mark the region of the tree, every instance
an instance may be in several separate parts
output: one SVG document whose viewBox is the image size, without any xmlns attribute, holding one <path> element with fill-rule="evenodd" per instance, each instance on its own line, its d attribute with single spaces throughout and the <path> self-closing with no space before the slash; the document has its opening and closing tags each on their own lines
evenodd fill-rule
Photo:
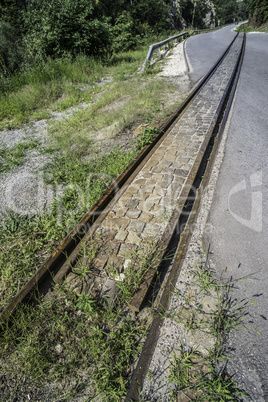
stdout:
<svg viewBox="0 0 268 402">
<path fill-rule="evenodd" d="M 161 0 L 133 0 L 131 5 L 130 12 L 132 17 L 137 23 L 142 24 L 146 24 L 151 27 L 154 31 L 159 32 L 163 31 L 170 27 L 169 24 L 169 11 L 170 7 L 165 1 Z"/>
<path fill-rule="evenodd" d="M 14 26 L 18 26 L 16 27 L 19 28 L 20 21 L 19 20 L 19 14 L 22 9 L 25 9 L 27 0 L 1 0 L 0 9 L 0 20 L 7 22 Z"/>
<path fill-rule="evenodd" d="M 0 75 L 8 76 L 16 70 L 19 66 L 23 58 L 23 51 L 20 38 L 18 34 L 17 29 L 8 22 L 4 21 L 0 21 Z"/>
<path fill-rule="evenodd" d="M 255 26 L 259 26 L 267 22 L 268 20 L 268 5 L 267 0 L 250 0 L 249 7 L 249 19 L 251 24 Z"/>
<path fill-rule="evenodd" d="M 70 54 L 74 56 L 80 53 L 96 56 L 102 56 L 109 48 L 111 44 L 111 26 L 107 17 L 99 15 L 97 4 L 94 0 L 32 0 L 28 5 L 27 10 L 23 13 L 24 35 L 24 42 L 29 54 L 35 59 L 39 60 L 45 57 L 50 56 L 54 58 L 63 56 L 65 54 Z"/>
<path fill-rule="evenodd" d="M 225 0 L 224 2 L 221 0 L 214 0 L 214 3 L 216 7 L 216 19 L 221 21 L 221 25 L 225 24 L 232 23 L 235 18 L 237 20 L 239 12 L 237 0 Z"/>
</svg>

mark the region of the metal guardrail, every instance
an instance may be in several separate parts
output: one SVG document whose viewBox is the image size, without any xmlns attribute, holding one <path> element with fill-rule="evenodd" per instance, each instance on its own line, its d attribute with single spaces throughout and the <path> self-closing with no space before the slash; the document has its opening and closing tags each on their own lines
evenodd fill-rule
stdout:
<svg viewBox="0 0 268 402">
<path fill-rule="evenodd" d="M 185 36 L 189 36 L 189 35 L 188 31 L 182 33 L 169 38 L 161 42 L 153 44 L 154 45 L 149 46 L 149 50 L 146 59 L 142 68 L 142 73 L 148 65 L 150 65 L 151 60 L 152 60 L 154 52 L 158 49 L 159 57 L 160 55 L 160 48 L 164 47 L 165 45 L 170 43 L 172 41 L 176 42 L 177 39 Z"/>
<path fill-rule="evenodd" d="M 213 29 L 197 30 L 191 31 L 191 34 L 187 31 L 169 38 L 161 42 L 153 44 L 154 45 L 149 46 L 149 50 L 147 54 L 146 59 L 143 65 L 141 72 L 145 72 L 144 71 L 148 65 L 149 66 L 153 57 L 154 52 L 158 49 L 159 56 L 161 56 L 161 54 L 160 49 L 168 44 L 172 41 L 176 44 L 177 39 L 180 38 L 184 37 L 188 37 L 194 34 L 205 32 L 212 30 L 216 29 L 215 28 Z"/>
</svg>

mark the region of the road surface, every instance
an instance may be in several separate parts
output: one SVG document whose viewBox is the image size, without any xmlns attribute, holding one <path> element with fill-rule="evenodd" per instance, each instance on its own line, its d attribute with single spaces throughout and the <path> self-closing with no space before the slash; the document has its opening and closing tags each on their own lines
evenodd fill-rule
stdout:
<svg viewBox="0 0 268 402">
<path fill-rule="evenodd" d="M 268 34 L 249 33 L 247 37 L 245 56 L 238 88 L 229 125 L 224 158 L 221 167 L 208 220 L 205 239 L 211 250 L 210 258 L 219 277 L 238 279 L 245 278 L 235 283 L 235 287 L 232 292 L 232 300 L 239 302 L 252 300 L 255 304 L 251 305 L 244 321 L 249 330 L 233 331 L 228 339 L 227 352 L 231 359 L 228 365 L 228 370 L 241 387 L 248 392 L 253 401 L 268 401 L 268 377 L 267 373 L 268 363 L 268 259 L 268 154 Z M 215 60 L 214 49 L 218 53 L 233 34 L 229 27 L 214 33 L 191 38 L 186 47 L 191 67 L 190 76 L 193 81 L 198 80 Z"/>
</svg>

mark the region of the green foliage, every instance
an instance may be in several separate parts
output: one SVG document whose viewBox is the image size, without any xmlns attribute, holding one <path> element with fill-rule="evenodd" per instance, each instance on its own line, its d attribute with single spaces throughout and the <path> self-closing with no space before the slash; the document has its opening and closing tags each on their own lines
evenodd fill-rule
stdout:
<svg viewBox="0 0 268 402">
<path fill-rule="evenodd" d="M 196 1 L 195 13 L 194 18 L 193 25 L 194 27 L 205 28 L 205 23 L 204 25 L 203 19 L 207 10 L 207 6 L 205 5 L 200 1 Z M 188 26 L 191 26 L 193 18 L 193 14 L 194 6 L 192 1 L 190 0 L 182 0 L 181 5 L 181 13 L 183 18 Z"/>
<path fill-rule="evenodd" d="M 21 46 L 21 41 L 18 37 L 18 30 L 13 26 L 9 23 L 4 21 L 0 21 L 0 81 L 2 77 L 6 77 L 15 71 L 23 60 L 23 50 Z"/>
<path fill-rule="evenodd" d="M 191 372 L 194 362 L 193 364 L 193 359 L 194 355 L 192 352 L 186 351 L 182 352 L 178 357 L 175 353 L 170 369 L 169 380 L 170 383 L 176 383 L 177 389 L 179 391 L 185 388 L 189 387 L 191 378 L 192 377 Z"/>
<path fill-rule="evenodd" d="M 155 32 L 159 32 L 164 30 L 168 28 L 169 24 L 169 7 L 166 1 L 160 0 L 133 0 L 131 8 L 131 14 L 134 20 L 142 24 L 147 24 L 152 27 Z"/>
<path fill-rule="evenodd" d="M 0 173 L 9 171 L 13 168 L 20 165 L 22 162 L 26 152 L 28 150 L 36 148 L 39 145 L 35 142 L 30 142 L 26 143 L 20 143 L 15 146 L 11 148 L 1 147 L 0 150 Z"/>
<path fill-rule="evenodd" d="M 19 28 L 20 24 L 19 17 L 19 10 L 26 7 L 27 0 L 2 0 L 0 4 L 0 17 L 2 21 L 8 22 L 13 25 Z"/>
<path fill-rule="evenodd" d="M 23 20 L 25 33 L 24 37 L 24 41 L 30 60 L 39 61 L 48 56 L 56 57 L 60 57 L 68 52 L 73 56 L 83 53 L 89 55 L 101 56 L 108 52 L 111 44 L 111 27 L 107 17 L 96 15 L 95 3 L 93 1 L 81 0 L 59 0 L 51 1 L 33 0 L 28 5 L 27 9 L 23 14 Z"/>
<path fill-rule="evenodd" d="M 250 14 L 249 23 L 257 27 L 261 25 L 266 23 L 268 20 L 268 5 L 267 0 L 250 0 L 249 3 L 249 12 Z"/>
<path fill-rule="evenodd" d="M 201 395 L 195 400 L 198 401 L 232 401 L 240 401 L 242 396 L 243 397 L 249 396 L 243 391 L 239 390 L 237 383 L 231 379 L 229 375 L 224 371 L 218 373 L 213 366 L 211 369 L 209 375 L 203 377 L 199 383 L 197 384 L 195 388 L 202 391 Z"/>
<path fill-rule="evenodd" d="M 38 109 L 42 109 L 55 103 L 55 108 L 63 110 L 80 102 L 90 100 L 93 89 L 93 83 L 100 79 L 103 71 L 102 65 L 91 57 L 81 55 L 76 57 L 73 61 L 70 57 L 65 57 L 54 60 L 48 58 L 47 62 L 42 62 L 23 72 L 17 72 L 11 77 L 0 77 L 0 114 L 2 121 L 2 127 L 7 124 L 12 127 L 27 121 L 34 111 Z M 87 91 L 83 90 L 83 84 L 91 84 L 87 87 Z M 80 83 L 80 88 L 77 87 L 76 83 Z"/>
<path fill-rule="evenodd" d="M 68 55 L 72 57 L 83 54 L 100 58 L 104 58 L 114 53 L 133 49 L 142 43 L 143 39 L 149 37 L 153 32 L 158 34 L 175 26 L 180 26 L 180 10 L 174 15 L 174 6 L 167 0 L 117 0 L 112 3 L 108 0 L 35 0 L 27 1 L 5 0 L 4 5 L 0 5 L 1 14 L 3 19 L 2 24 L 12 23 L 11 27 L 3 26 L 2 33 L 0 28 L 0 67 L 4 71 L 13 72 L 18 66 L 23 70 L 50 57 L 54 59 L 60 57 Z M 192 19 L 193 3 L 189 0 L 183 0 L 180 6 L 184 18 L 189 25 Z M 196 7 L 195 26 L 203 27 L 203 18 L 208 6 L 198 2 Z M 18 46 L 18 37 L 23 45 Z M 17 34 L 13 28 L 17 26 Z"/>
<path fill-rule="evenodd" d="M 220 25 L 224 25 L 229 23 L 233 23 L 234 19 L 236 19 L 237 20 L 239 12 L 238 4 L 236 0 L 227 0 L 223 2 L 224 1 L 218 0 L 214 0 L 214 3 L 216 7 L 216 21 L 220 19 Z"/>
<path fill-rule="evenodd" d="M 45 302 L 38 302 L 33 306 L 22 305 L 7 327 L 2 328 L 0 339 L 1 361 L 6 363 L 1 366 L 1 376 L 5 372 L 7 377 L 12 376 L 12 384 L 21 384 L 18 390 L 10 388 L 10 395 L 14 399 L 14 393 L 20 395 L 26 388 L 21 382 L 22 375 L 27 386 L 31 387 L 31 397 L 35 400 L 35 390 L 40 390 L 40 385 L 49 387 L 49 397 L 55 400 L 74 400 L 70 395 L 79 397 L 81 392 L 87 387 L 86 401 L 97 398 L 101 400 L 118 401 L 122 400 L 126 395 L 130 377 L 130 367 L 136 359 L 141 348 L 140 340 L 146 333 L 146 326 L 134 321 L 118 308 L 111 310 L 108 305 L 102 304 L 85 293 L 76 295 L 69 289 L 67 283 L 56 287 L 51 297 L 47 297 Z M 12 366 L 12 374 L 3 365 Z"/>
<path fill-rule="evenodd" d="M 114 27 L 112 28 L 113 36 L 113 40 L 112 49 L 116 52 L 128 51 L 136 47 L 139 37 L 135 35 L 135 25 L 133 20 L 129 13 L 124 12 L 116 19 Z"/>
<path fill-rule="evenodd" d="M 137 144 L 136 146 L 138 150 L 145 148 L 143 147 L 151 143 L 154 136 L 155 136 L 158 131 L 158 129 L 157 128 L 149 127 L 144 127 L 142 131 L 138 136 L 137 140 Z"/>
</svg>

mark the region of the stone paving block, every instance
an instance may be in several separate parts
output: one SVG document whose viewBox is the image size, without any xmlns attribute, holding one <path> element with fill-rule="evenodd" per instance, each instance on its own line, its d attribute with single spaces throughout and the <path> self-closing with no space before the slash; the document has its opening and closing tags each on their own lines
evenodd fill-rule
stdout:
<svg viewBox="0 0 268 402">
<path fill-rule="evenodd" d="M 96 236 L 101 240 L 109 241 L 113 240 L 116 234 L 116 230 L 113 229 L 115 228 L 108 229 L 110 228 L 101 227 L 99 231 L 94 234 L 94 241 L 96 237 Z"/>
<path fill-rule="evenodd" d="M 154 217 L 151 221 L 150 223 L 153 224 L 165 224 L 166 219 L 165 218 L 164 212 L 162 209 L 161 214 L 157 215 L 159 216 L 154 216 Z"/>
<path fill-rule="evenodd" d="M 153 235 L 157 238 L 159 238 L 159 237 L 162 232 L 163 225 L 157 223 L 151 224 L 153 223 L 148 223 L 145 228 L 142 234 L 143 236 L 143 237 L 148 235 Z"/>
<path fill-rule="evenodd" d="M 115 237 L 115 240 L 121 241 L 121 242 L 125 241 L 126 238 L 128 234 L 128 231 L 123 230 L 119 230 Z"/>
<path fill-rule="evenodd" d="M 106 271 L 108 275 L 115 274 L 113 273 L 117 272 L 121 273 L 123 269 L 123 259 L 114 254 L 114 255 L 109 256 L 109 258 L 106 267 Z"/>
<path fill-rule="evenodd" d="M 127 201 L 126 200 L 125 207 L 130 209 L 133 210 L 137 207 L 138 203 L 138 201 L 132 198 L 128 198 L 130 199 Z M 134 196 L 135 198 L 135 195 Z"/>
<path fill-rule="evenodd" d="M 147 213 L 151 211 L 152 211 L 153 208 L 155 204 L 153 201 L 151 203 L 149 199 L 147 200 L 139 203 L 139 204 L 137 208 L 141 211 L 143 212 L 147 212 Z"/>
<path fill-rule="evenodd" d="M 139 217 L 139 221 L 146 222 L 144 223 L 149 223 L 152 219 L 154 215 L 152 213 L 142 212 L 140 216 Z"/>
<path fill-rule="evenodd" d="M 153 192 L 155 187 L 155 183 L 153 177 L 152 177 L 150 181 L 150 184 L 147 185 L 143 191 L 143 193 L 145 189 L 146 191 L 147 192 Z"/>
<path fill-rule="evenodd" d="M 161 173 L 162 169 L 162 167 L 160 166 L 155 166 L 157 167 L 152 167 L 151 170 L 152 173 Z"/>
<path fill-rule="evenodd" d="M 173 182 L 175 184 L 183 184 L 185 182 L 185 178 L 184 177 L 176 176 L 175 174 Z"/>
<path fill-rule="evenodd" d="M 175 175 L 177 175 L 181 177 L 186 177 L 188 175 L 188 171 L 183 169 L 175 169 Z"/>
<path fill-rule="evenodd" d="M 140 186 L 138 185 L 133 185 L 129 186 L 127 190 L 128 194 L 136 194 L 139 190 Z"/>
<path fill-rule="evenodd" d="M 124 208 L 118 208 L 120 209 L 116 209 L 116 217 L 118 218 L 125 217 L 127 210 Z"/>
<path fill-rule="evenodd" d="M 126 214 L 127 217 L 131 219 L 138 219 L 141 213 L 141 211 L 137 209 L 135 210 L 129 209 Z M 139 208 L 139 205 L 141 204 L 137 204 L 137 208 Z"/>
<path fill-rule="evenodd" d="M 107 255 L 111 255 L 115 254 L 116 255 L 118 253 L 121 242 L 119 241 L 114 240 L 112 241 L 106 242 L 101 249 L 101 253 Z"/>
<path fill-rule="evenodd" d="M 131 258 L 134 253 L 136 253 L 137 249 L 137 246 L 135 244 L 127 243 L 124 242 L 123 244 L 122 242 L 119 250 L 118 255 L 119 256 L 125 259 L 130 258 Z"/>
<path fill-rule="evenodd" d="M 115 217 L 116 216 L 116 212 L 114 211 L 110 211 L 107 216 L 108 217 Z"/>
<path fill-rule="evenodd" d="M 108 256 L 107 255 L 103 255 L 99 253 L 98 255 L 93 261 L 92 265 L 99 270 L 103 270 L 108 260 Z"/>
<path fill-rule="evenodd" d="M 128 227 L 128 231 L 130 232 L 134 232 L 141 233 L 143 231 L 145 224 L 145 222 L 141 221 L 139 216 L 139 220 L 135 219 L 136 220 L 131 220 L 131 221 Z"/>
<path fill-rule="evenodd" d="M 139 193 L 135 195 L 135 200 L 140 201 L 144 201 L 147 199 L 150 194 L 151 193 L 147 192 L 140 190 L 140 192 Z"/>
<path fill-rule="evenodd" d="M 172 161 L 168 160 L 162 160 L 161 162 L 160 160 L 160 164 L 163 168 L 167 168 L 171 166 L 172 165 Z"/>
<path fill-rule="evenodd" d="M 108 218 L 103 221 L 102 226 L 104 228 L 112 230 L 117 230 L 121 229 L 123 230 L 127 227 L 129 223 L 129 219 L 125 218 Z"/>
<path fill-rule="evenodd" d="M 155 182 L 161 180 L 163 178 L 163 174 L 157 173 L 153 173 L 155 174 L 150 174 L 150 179 L 151 179 Z"/>
<path fill-rule="evenodd" d="M 126 243 L 129 243 L 133 244 L 138 245 L 140 244 L 142 240 L 141 239 L 136 233 L 136 232 L 132 231 L 134 232 L 129 232 L 128 236 L 126 240 Z"/>
<path fill-rule="evenodd" d="M 158 182 L 157 185 L 154 191 L 154 194 L 158 195 L 162 197 L 164 197 L 166 195 L 167 191 L 166 189 L 162 188 L 159 184 Z"/>
<path fill-rule="evenodd" d="M 142 172 L 142 177 L 146 179 L 150 179 L 152 175 L 151 173 Z"/>
<path fill-rule="evenodd" d="M 134 184 L 140 187 L 144 186 L 146 183 L 146 179 L 142 178 L 138 179 L 137 178 L 134 182 Z"/>
<path fill-rule="evenodd" d="M 162 172 L 164 176 L 169 175 L 170 177 L 173 176 L 175 170 L 172 166 L 169 168 L 164 167 L 161 171 L 161 174 Z M 162 164 L 161 165 L 162 167 Z M 163 178 L 164 180 L 164 177 Z M 173 177 L 172 178 L 173 180 Z"/>
</svg>

